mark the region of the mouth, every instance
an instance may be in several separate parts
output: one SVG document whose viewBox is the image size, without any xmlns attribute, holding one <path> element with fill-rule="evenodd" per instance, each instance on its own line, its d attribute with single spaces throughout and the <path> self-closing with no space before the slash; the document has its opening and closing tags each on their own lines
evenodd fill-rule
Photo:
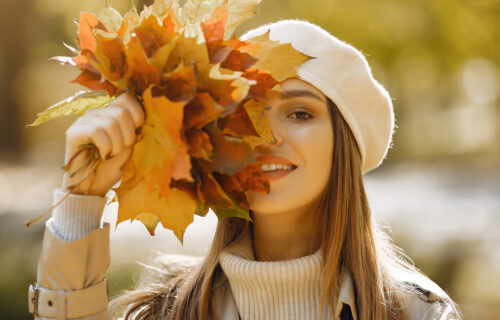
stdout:
<svg viewBox="0 0 500 320">
<path fill-rule="evenodd" d="M 287 175 L 297 168 L 297 165 L 296 165 L 287 159 L 282 157 L 276 156 L 271 156 L 265 155 L 267 156 L 261 156 L 257 157 L 257 161 L 258 161 L 267 178 L 271 181 L 279 179 Z"/>
</svg>

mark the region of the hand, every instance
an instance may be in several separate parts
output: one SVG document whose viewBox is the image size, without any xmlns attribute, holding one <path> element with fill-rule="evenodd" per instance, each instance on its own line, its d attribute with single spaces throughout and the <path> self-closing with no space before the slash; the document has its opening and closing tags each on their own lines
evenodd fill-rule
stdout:
<svg viewBox="0 0 500 320">
<path fill-rule="evenodd" d="M 91 186 L 87 194 L 104 196 L 107 192 L 122 176 L 122 166 L 131 154 L 137 138 L 136 129 L 144 124 L 145 115 L 142 107 L 135 97 L 128 93 L 123 93 L 107 106 L 103 108 L 89 110 L 81 117 L 76 120 L 66 131 L 66 147 L 65 164 L 79 151 L 80 146 L 91 142 L 97 147 L 101 160 L 95 176 L 91 173 L 81 182 L 79 190 L 73 193 L 82 194 Z M 73 159 L 70 167 L 64 172 L 62 187 L 67 188 L 81 180 L 85 170 L 81 170 L 74 176 L 70 178 L 70 174 L 82 166 L 88 156 L 87 152 L 82 152 Z"/>
</svg>

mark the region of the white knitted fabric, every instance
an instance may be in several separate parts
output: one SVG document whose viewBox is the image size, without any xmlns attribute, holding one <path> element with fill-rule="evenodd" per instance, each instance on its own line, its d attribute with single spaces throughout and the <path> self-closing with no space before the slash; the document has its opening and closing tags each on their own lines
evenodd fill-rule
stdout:
<svg viewBox="0 0 500 320">
<path fill-rule="evenodd" d="M 242 320 L 252 320 L 261 319 L 272 320 L 285 319 L 290 320 L 297 319 L 333 319 L 326 303 L 322 318 L 320 315 L 320 301 L 322 285 L 321 276 L 322 253 L 320 249 L 312 255 L 290 260 L 269 262 L 265 261 L 255 261 L 251 239 L 249 236 L 240 239 L 221 252 L 219 262 L 228 280 L 240 315 Z"/>
<path fill-rule="evenodd" d="M 70 195 L 52 211 L 52 217 L 46 223 L 47 228 L 60 240 L 69 241 L 75 241 L 86 235 L 98 227 L 99 229 L 104 207 L 108 198 L 92 195 Z M 55 204 L 65 196 L 66 192 L 64 189 L 54 189 L 53 194 L 53 204 Z"/>
<path fill-rule="evenodd" d="M 362 53 L 350 45 L 333 36 L 318 26 L 308 22 L 295 20 L 284 20 L 262 26 L 249 31 L 239 38 L 244 41 L 263 34 L 270 30 L 269 39 L 286 43 L 291 43 L 292 47 L 301 52 L 314 58 L 307 61 L 298 67 L 297 72 L 298 77 L 319 89 L 336 104 L 341 114 L 348 124 L 357 142 L 362 158 L 362 171 L 367 172 L 379 166 L 385 157 L 390 145 L 394 128 L 394 119 L 392 101 L 387 91 L 372 76 L 370 67 Z"/>
</svg>

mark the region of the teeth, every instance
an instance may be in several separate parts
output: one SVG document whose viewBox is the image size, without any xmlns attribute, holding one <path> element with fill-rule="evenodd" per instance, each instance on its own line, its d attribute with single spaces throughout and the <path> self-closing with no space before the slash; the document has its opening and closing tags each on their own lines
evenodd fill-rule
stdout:
<svg viewBox="0 0 500 320">
<path fill-rule="evenodd" d="M 292 165 L 276 164 L 261 164 L 261 169 L 265 172 L 273 171 L 278 170 L 292 170 Z"/>
</svg>

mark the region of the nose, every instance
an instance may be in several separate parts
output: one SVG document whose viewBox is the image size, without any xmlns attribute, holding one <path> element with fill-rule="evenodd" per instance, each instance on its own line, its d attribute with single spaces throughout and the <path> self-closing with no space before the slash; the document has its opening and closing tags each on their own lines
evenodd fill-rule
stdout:
<svg viewBox="0 0 500 320">
<path fill-rule="evenodd" d="M 270 130 L 275 139 L 271 142 L 265 141 L 259 145 L 255 146 L 255 151 L 263 153 L 269 153 L 271 149 L 275 148 L 283 143 L 284 139 L 283 138 L 284 135 L 281 133 L 282 125 L 278 111 L 278 107 L 276 104 L 277 101 L 276 98 L 270 98 L 265 101 L 260 101 L 264 106 L 264 113 L 266 114 L 269 127 Z M 267 133 L 264 135 L 269 137 Z"/>
</svg>

